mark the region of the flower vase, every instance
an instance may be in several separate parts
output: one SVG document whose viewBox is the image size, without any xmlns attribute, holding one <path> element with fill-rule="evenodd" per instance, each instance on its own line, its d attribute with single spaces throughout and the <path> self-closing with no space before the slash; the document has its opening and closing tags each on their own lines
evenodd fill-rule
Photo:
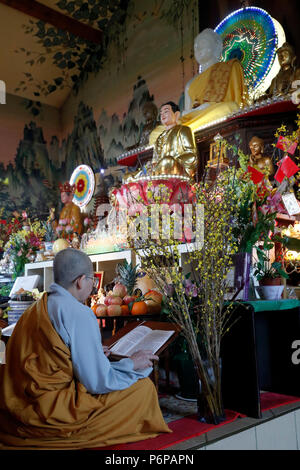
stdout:
<svg viewBox="0 0 300 470">
<path fill-rule="evenodd" d="M 25 268 L 25 260 L 21 257 L 20 257 L 13 260 L 13 278 L 16 279 L 17 277 L 24 276 Z"/>
<path fill-rule="evenodd" d="M 219 369 L 218 373 L 219 379 L 217 379 L 212 367 L 210 366 L 208 361 L 203 360 L 203 364 L 206 369 L 206 375 L 208 378 L 208 384 L 209 390 L 203 386 L 199 379 L 199 392 L 197 398 L 197 413 L 198 421 L 209 424 L 213 424 L 217 425 L 224 421 L 226 418 L 224 409 L 223 404 L 221 388 L 221 358 L 219 364 Z"/>
<path fill-rule="evenodd" d="M 199 392 L 198 387 L 198 378 L 194 368 L 192 359 L 189 353 L 183 351 L 175 355 L 174 360 L 180 388 L 180 390 L 176 396 L 181 399 L 189 401 L 190 400 L 196 400 Z"/>
<path fill-rule="evenodd" d="M 249 300 L 250 280 L 251 257 L 251 253 L 247 253 L 241 252 L 243 253 L 237 253 L 234 257 L 235 272 L 234 277 L 234 285 L 235 289 L 242 291 L 240 298 L 244 301 Z"/>
</svg>

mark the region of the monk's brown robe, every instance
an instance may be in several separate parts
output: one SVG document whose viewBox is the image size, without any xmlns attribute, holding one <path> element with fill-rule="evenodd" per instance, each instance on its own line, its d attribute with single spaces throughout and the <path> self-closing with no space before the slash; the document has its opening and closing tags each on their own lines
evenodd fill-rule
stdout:
<svg viewBox="0 0 300 470">
<path fill-rule="evenodd" d="M 7 345 L 6 352 L 6 364 L 0 366 L 0 449 L 74 449 L 98 447 L 141 440 L 154 437 L 163 432 L 171 432 L 162 417 L 155 388 L 150 379 L 146 378 L 140 380 L 125 390 L 99 395 L 91 395 L 74 377 L 70 351 L 52 326 L 47 311 L 47 293 L 42 298 L 31 306 L 20 318 Z"/>
</svg>

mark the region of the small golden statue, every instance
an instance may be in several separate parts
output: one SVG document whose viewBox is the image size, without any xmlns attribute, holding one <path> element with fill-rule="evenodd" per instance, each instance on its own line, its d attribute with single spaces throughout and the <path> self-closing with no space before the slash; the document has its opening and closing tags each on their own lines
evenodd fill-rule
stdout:
<svg viewBox="0 0 300 470">
<path fill-rule="evenodd" d="M 249 143 L 249 147 L 251 152 L 249 163 L 250 165 L 263 173 L 268 177 L 272 176 L 274 173 L 274 168 L 271 157 L 263 154 L 264 148 L 264 140 L 256 136 L 253 136 Z"/>
<path fill-rule="evenodd" d="M 297 68 L 296 63 L 297 58 L 294 49 L 289 43 L 285 42 L 277 51 L 278 58 L 280 65 L 280 70 L 276 76 L 272 81 L 269 89 L 266 94 L 268 97 L 272 97 L 289 94 L 292 90 L 292 84 L 295 80 L 300 79 L 300 68 Z"/>
</svg>

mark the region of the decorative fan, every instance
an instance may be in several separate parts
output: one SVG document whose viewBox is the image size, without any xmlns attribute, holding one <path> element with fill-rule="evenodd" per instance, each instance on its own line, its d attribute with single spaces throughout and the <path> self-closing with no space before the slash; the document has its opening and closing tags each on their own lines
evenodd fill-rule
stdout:
<svg viewBox="0 0 300 470">
<path fill-rule="evenodd" d="M 76 188 L 73 199 L 73 202 L 79 206 L 79 207 L 83 207 L 87 205 L 92 198 L 95 186 L 95 179 L 94 174 L 92 170 L 89 166 L 85 165 L 79 165 L 73 172 L 70 179 L 70 184 L 75 184 Z"/>
<path fill-rule="evenodd" d="M 246 81 L 249 87 L 254 90 L 260 88 L 262 92 L 267 89 L 272 78 L 278 73 L 279 67 L 276 57 L 276 50 L 282 45 L 285 40 L 284 32 L 280 24 L 269 15 L 265 10 L 255 7 L 249 7 L 237 10 L 228 16 L 215 28 L 215 32 L 221 35 L 223 42 L 222 60 L 225 61 L 235 58 L 239 60 L 243 68 Z"/>
</svg>

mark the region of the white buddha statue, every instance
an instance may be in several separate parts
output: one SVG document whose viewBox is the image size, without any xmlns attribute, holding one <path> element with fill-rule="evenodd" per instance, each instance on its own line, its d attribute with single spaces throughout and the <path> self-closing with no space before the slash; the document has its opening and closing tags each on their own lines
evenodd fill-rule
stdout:
<svg viewBox="0 0 300 470">
<path fill-rule="evenodd" d="M 234 112 L 247 103 L 248 95 L 244 79 L 243 69 L 240 63 L 237 59 L 232 59 L 226 62 L 220 61 L 223 46 L 222 37 L 211 29 L 207 28 L 197 35 L 194 42 L 194 51 L 195 57 L 199 65 L 199 74 L 194 77 L 186 84 L 185 91 L 185 107 L 181 119 L 181 123 L 187 125 L 194 131 L 199 127 Z"/>
</svg>

